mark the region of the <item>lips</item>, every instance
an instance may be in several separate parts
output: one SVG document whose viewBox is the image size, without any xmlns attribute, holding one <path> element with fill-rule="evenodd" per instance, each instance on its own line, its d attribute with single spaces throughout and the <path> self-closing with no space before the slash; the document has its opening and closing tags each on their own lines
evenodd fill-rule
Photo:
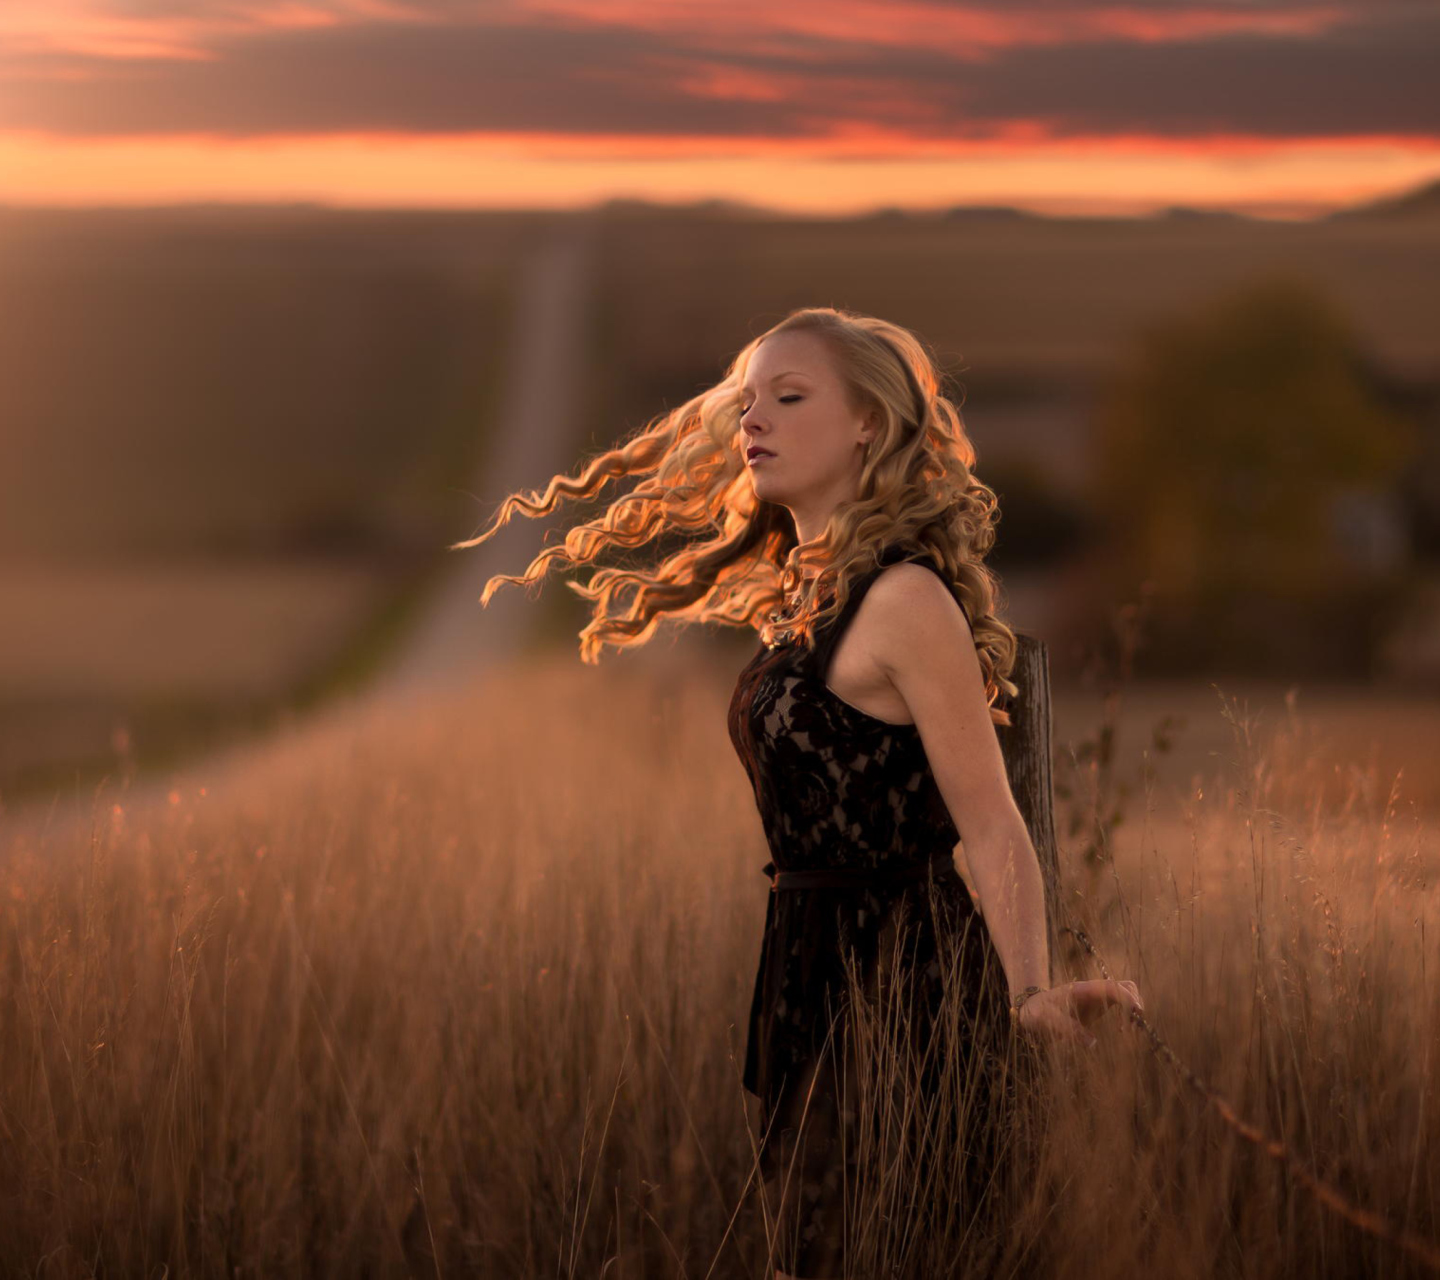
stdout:
<svg viewBox="0 0 1440 1280">
<path fill-rule="evenodd" d="M 752 446 L 747 449 L 746 454 L 747 461 L 753 461 L 755 458 L 763 456 L 774 456 L 772 452 L 759 446 Z"/>
</svg>

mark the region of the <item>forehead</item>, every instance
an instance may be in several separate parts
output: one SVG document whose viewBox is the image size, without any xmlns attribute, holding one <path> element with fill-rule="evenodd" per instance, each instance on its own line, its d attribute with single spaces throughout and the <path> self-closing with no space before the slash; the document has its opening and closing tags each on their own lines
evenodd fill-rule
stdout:
<svg viewBox="0 0 1440 1280">
<path fill-rule="evenodd" d="M 783 370 L 772 375 L 761 374 L 758 376 L 753 373 L 745 379 L 741 386 L 742 390 L 751 390 L 757 384 L 767 385 L 793 379 L 800 381 L 807 380 L 807 376 L 798 370 Z"/>
<path fill-rule="evenodd" d="M 811 335 L 802 333 L 781 333 L 763 341 L 750 358 L 742 388 L 749 389 L 758 385 L 767 385 L 787 377 L 807 378 L 813 381 L 825 378 L 829 370 L 825 351 L 821 343 Z"/>
</svg>

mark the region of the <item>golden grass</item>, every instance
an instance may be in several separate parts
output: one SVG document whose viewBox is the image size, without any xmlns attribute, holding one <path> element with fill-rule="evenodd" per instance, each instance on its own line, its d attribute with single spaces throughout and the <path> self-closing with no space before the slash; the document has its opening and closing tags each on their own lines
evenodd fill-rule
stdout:
<svg viewBox="0 0 1440 1280">
<path fill-rule="evenodd" d="M 1271 772 L 1293 777 L 1298 769 L 1308 800 L 1334 812 L 1362 802 L 1373 805 L 1399 776 L 1404 800 L 1433 818 L 1440 818 L 1440 757 L 1434 728 L 1440 720 L 1440 694 L 1399 681 L 1370 685 L 1363 682 L 1308 680 L 1290 683 L 1257 677 L 1217 675 L 1138 682 L 1125 689 L 1116 717 L 1117 742 L 1137 792 L 1146 767 L 1153 774 L 1158 803 L 1169 811 L 1222 769 L 1238 768 L 1236 730 L 1224 707 L 1247 720 L 1256 751 L 1268 757 Z M 1092 734 L 1104 711 L 1102 693 L 1068 684 L 1053 688 L 1054 739 L 1058 749 Z M 1168 717 L 1169 751 L 1155 750 L 1155 730 Z"/>
<path fill-rule="evenodd" d="M 0 1197 L 6 1274 L 208 1275 L 765 1276 L 768 1251 L 739 1064 L 765 900 L 763 840 L 747 784 L 723 734 L 728 677 L 656 678 L 624 660 L 581 669 L 565 654 L 397 711 L 337 706 L 218 778 L 198 770 L 149 807 L 105 790 L 81 822 L 11 823 L 0 866 L 6 921 L 0 1001 Z M 1435 836 L 1381 777 L 1358 779 L 1346 806 L 1321 805 L 1301 722 L 1259 751 L 1236 724 L 1234 760 L 1173 811 L 1136 801 L 1098 869 L 1066 864 L 1066 902 L 1116 974 L 1138 980 L 1150 1022 L 1199 1073 L 1360 1205 L 1433 1241 L 1440 1237 L 1435 1070 L 1440 1024 L 1435 957 Z M 1012 1222 L 1009 1274 L 1053 1277 L 1426 1275 L 1398 1249 L 1342 1221 L 1231 1130 L 1111 1013 L 1093 1058 L 1054 1057 L 1045 1084 L 1047 1134 Z M 865 1215 L 855 1274 L 967 1277 L 983 1255 L 965 1247 L 945 1171 L 915 1187 L 901 1162 L 859 1195 Z"/>
</svg>

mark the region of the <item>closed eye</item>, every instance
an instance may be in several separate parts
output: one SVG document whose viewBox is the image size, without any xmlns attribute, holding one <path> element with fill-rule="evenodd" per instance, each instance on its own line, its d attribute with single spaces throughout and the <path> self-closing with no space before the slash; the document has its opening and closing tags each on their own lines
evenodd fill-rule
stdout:
<svg viewBox="0 0 1440 1280">
<path fill-rule="evenodd" d="M 788 396 L 783 396 L 779 398 L 779 403 L 790 403 L 804 398 L 799 395 L 790 395 Z M 743 406 L 740 411 L 742 418 L 748 411 L 750 406 Z"/>
</svg>

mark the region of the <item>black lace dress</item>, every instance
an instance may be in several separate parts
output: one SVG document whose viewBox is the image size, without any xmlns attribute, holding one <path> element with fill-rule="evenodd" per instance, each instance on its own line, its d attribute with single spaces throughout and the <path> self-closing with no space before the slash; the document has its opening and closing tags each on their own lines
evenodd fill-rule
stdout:
<svg viewBox="0 0 1440 1280">
<path fill-rule="evenodd" d="M 898 991 L 911 1048 L 924 1065 L 920 1087 L 929 1088 L 947 1055 L 990 1040 L 976 1030 L 1008 1029 L 1007 987 L 998 954 L 952 858 L 960 838 L 930 769 L 917 727 L 876 718 L 841 699 L 824 681 L 832 651 L 877 575 L 887 566 L 916 554 L 891 545 L 854 585 L 842 612 L 817 635 L 813 653 L 798 641 L 759 651 L 741 671 L 728 711 L 729 735 L 752 784 L 772 860 L 763 870 L 772 880 L 749 1021 L 743 1085 L 760 1100 L 760 1162 L 766 1184 L 782 1187 L 774 1217 L 778 1266 L 797 1276 L 839 1275 L 844 1252 L 846 1197 L 855 1191 L 864 1144 L 858 1131 L 847 1010 L 847 962 L 867 993 L 895 1009 Z M 976 1131 L 962 1145 L 974 1153 L 964 1174 L 978 1191 L 988 1179 L 986 1133 Z M 938 1034 L 942 994 L 958 985 L 943 1037 Z M 970 1129 L 993 1107 L 977 1100 L 966 1122 Z"/>
</svg>

